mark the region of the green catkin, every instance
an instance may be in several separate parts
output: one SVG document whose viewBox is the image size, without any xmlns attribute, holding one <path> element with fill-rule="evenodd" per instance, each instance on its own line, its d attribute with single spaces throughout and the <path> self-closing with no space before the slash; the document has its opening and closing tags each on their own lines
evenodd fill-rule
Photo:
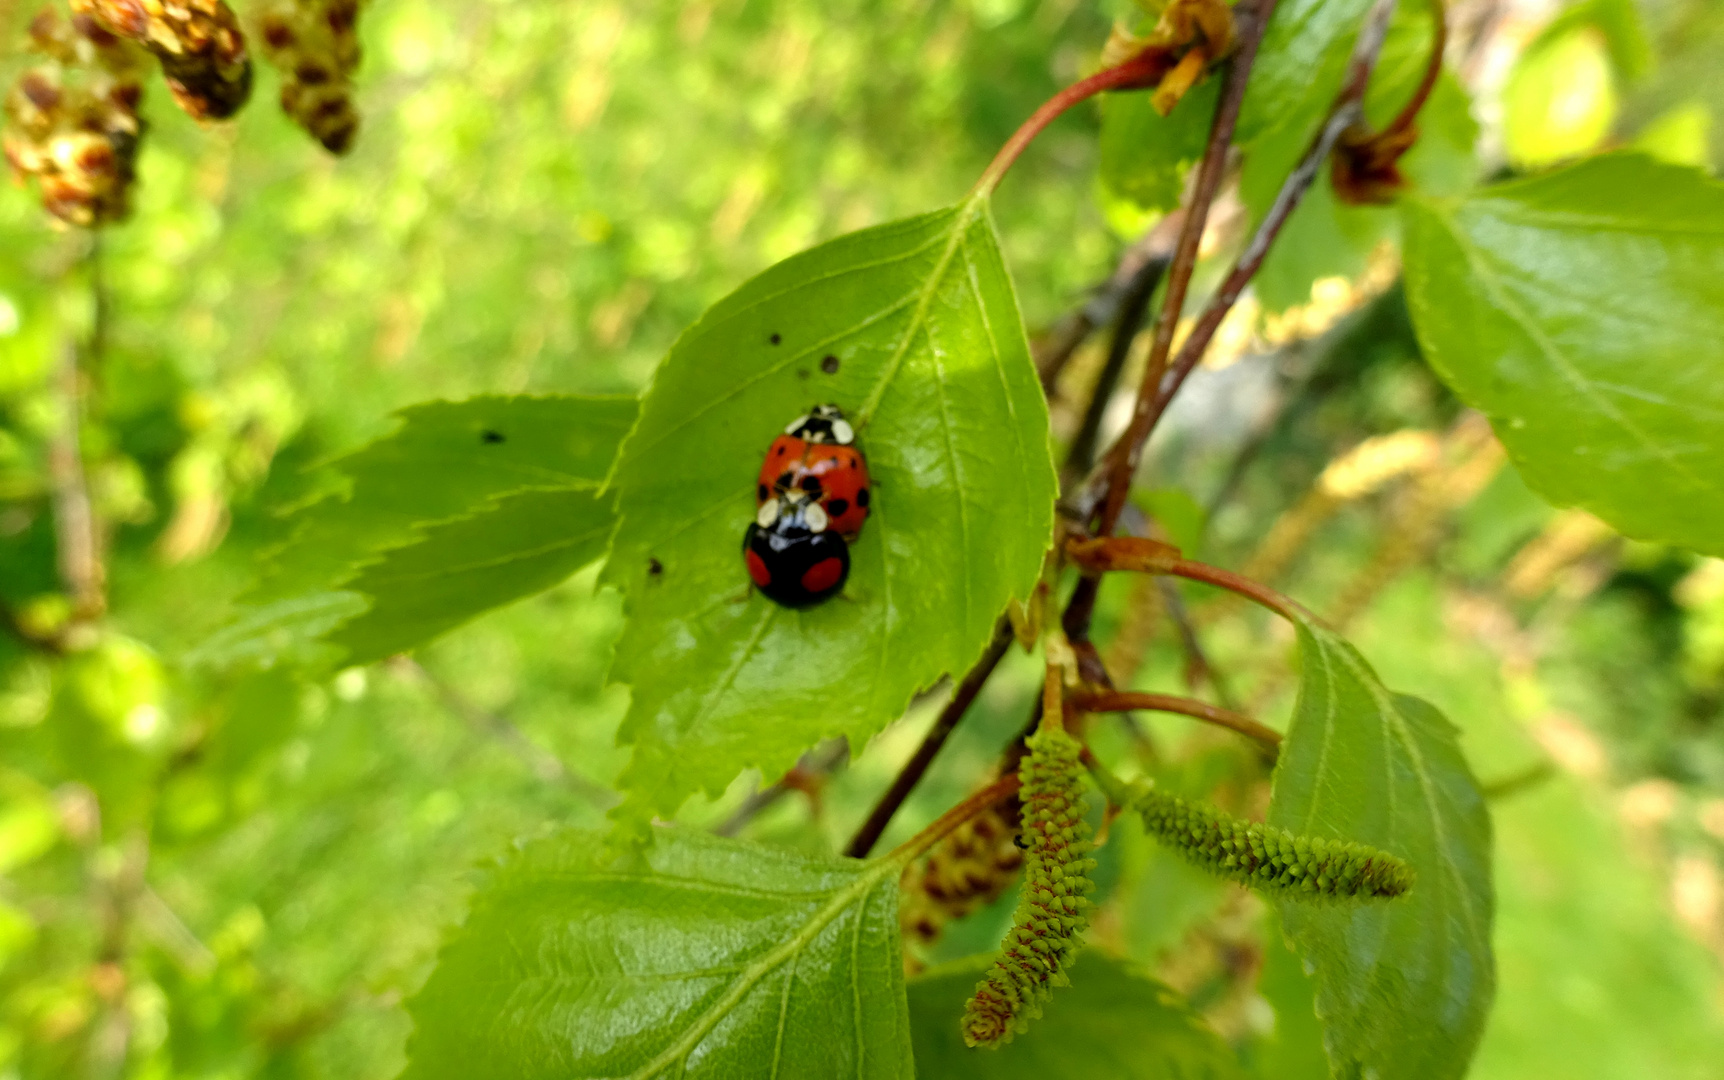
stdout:
<svg viewBox="0 0 1724 1080">
<path fill-rule="evenodd" d="M 1210 806 L 1152 790 L 1141 793 L 1134 802 L 1147 831 L 1197 866 L 1261 892 L 1285 898 L 1322 902 L 1390 898 L 1404 894 L 1413 885 L 1413 869 L 1398 857 L 1361 843 L 1300 836 L 1274 826 L 1240 820 Z"/>
<path fill-rule="evenodd" d="M 1053 987 L 1067 984 L 1066 972 L 1088 921 L 1090 881 L 1088 875 L 1096 861 L 1087 857 L 1091 845 L 1078 742 L 1062 730 L 1043 730 L 1030 737 L 1020 769 L 1025 878 L 1016 915 L 994 965 L 967 1004 L 962 1030 L 967 1045 L 992 1047 L 1009 1040 L 1039 1014 Z"/>
</svg>

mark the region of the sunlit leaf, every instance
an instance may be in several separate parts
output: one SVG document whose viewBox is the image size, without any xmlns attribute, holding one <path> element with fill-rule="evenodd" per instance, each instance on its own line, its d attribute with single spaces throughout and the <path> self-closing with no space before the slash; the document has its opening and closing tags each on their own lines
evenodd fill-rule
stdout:
<svg viewBox="0 0 1724 1080">
<path fill-rule="evenodd" d="M 1623 153 L 1595 159 L 1549 176 L 1488 188 L 1455 205 L 1424 203 L 1408 206 L 1407 294 L 1422 345 L 1435 369 L 1467 402 L 1488 415 L 1529 485 L 1557 505 L 1581 505 L 1630 535 L 1724 554 L 1724 283 L 1724 188 L 1696 172 Z"/>
<path fill-rule="evenodd" d="M 1418 699 L 1389 692 L 1354 648 L 1319 626 L 1300 625 L 1301 683 L 1295 713 L 1275 771 L 1269 822 L 1299 833 L 1349 839 L 1383 848 L 1411 863 L 1417 876 L 1407 895 L 1381 904 L 1331 907 L 1283 901 L 1276 903 L 1286 930 L 1315 969 L 1317 1014 L 1325 1021 L 1325 1044 L 1335 1074 L 1421 1077 L 1442 1080 L 1464 1076 L 1489 1012 L 1495 979 L 1491 948 L 1493 896 L 1490 872 L 1490 822 L 1478 787 L 1460 753 L 1454 728 L 1433 707 Z"/>
<path fill-rule="evenodd" d="M 679 340 L 657 374 L 615 473 L 621 519 L 605 576 L 626 591 L 628 623 L 617 649 L 613 677 L 632 686 L 632 705 L 619 737 L 635 749 L 625 780 L 636 812 L 672 813 L 694 790 L 720 791 L 745 766 L 782 771 L 802 749 L 829 735 L 865 738 L 899 715 L 914 693 L 975 660 L 1007 600 L 1028 592 L 1049 539 L 1054 491 L 1046 411 L 984 201 L 972 198 L 956 207 L 851 234 L 778 264 L 719 303 Z M 835 402 L 851 415 L 875 485 L 871 516 L 853 551 L 845 595 L 803 612 L 780 608 L 750 589 L 740 550 L 763 452 L 785 424 L 819 402 Z"/>
<path fill-rule="evenodd" d="M 1084 954 L 1070 973 L 1071 986 L 1058 989 L 1030 1029 L 997 1049 L 981 1051 L 965 1047 L 960 1024 L 965 1005 L 993 957 L 981 956 L 945 965 L 910 981 L 908 994 L 917 1076 L 945 1080 L 1095 1080 L 1234 1080 L 1244 1075 L 1234 1054 L 1173 990 L 1124 963 L 1093 951 Z"/>
<path fill-rule="evenodd" d="M 644 865 L 622 870 L 600 859 L 601 836 L 571 830 L 531 844 L 494 872 L 424 988 L 408 1005 L 416 1024 L 404 1080 L 739 1077 L 907 1079 L 913 1074 L 897 921 L 897 860 L 862 862 L 812 857 L 689 831 L 669 830 L 646 853 Z"/>
<path fill-rule="evenodd" d="M 1579 27 L 1529 49 L 1519 60 L 1504 92 L 1503 138 L 1509 158 L 1522 168 L 1535 168 L 1577 156 L 1595 148 L 1608 133 L 1620 106 L 1605 39 L 1595 28 Z"/>
<path fill-rule="evenodd" d="M 630 398 L 484 396 L 458 402 L 432 401 L 399 411 L 399 430 L 331 463 L 351 483 L 347 495 L 326 498 L 300 511 L 285 523 L 291 539 L 270 558 L 247 600 L 257 605 L 339 585 L 379 550 L 414 540 L 414 527 L 470 514 L 488 501 L 512 492 L 590 486 L 601 483 L 611 468 L 618 443 L 635 419 L 636 403 Z"/>
<path fill-rule="evenodd" d="M 614 525 L 611 497 L 587 489 L 524 492 L 506 496 L 469 517 L 425 528 L 419 542 L 385 551 L 380 560 L 365 567 L 346 587 L 369 598 L 369 609 L 328 636 L 329 642 L 347 649 L 346 663 L 366 663 L 418 645 L 486 610 L 551 587 L 601 556 Z"/>
</svg>

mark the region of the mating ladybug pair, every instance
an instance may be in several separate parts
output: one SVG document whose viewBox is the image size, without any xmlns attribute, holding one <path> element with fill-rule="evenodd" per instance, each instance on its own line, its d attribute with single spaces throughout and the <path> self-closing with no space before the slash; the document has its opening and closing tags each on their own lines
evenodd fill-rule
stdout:
<svg viewBox="0 0 1724 1080">
<path fill-rule="evenodd" d="M 840 591 L 849 573 L 849 544 L 856 540 L 867 517 L 871 496 L 866 462 L 854 443 L 854 431 L 836 405 L 816 406 L 808 415 L 797 418 L 769 446 L 757 483 L 757 515 L 745 534 L 743 548 L 750 579 L 770 599 L 791 609 L 813 606 Z"/>
</svg>

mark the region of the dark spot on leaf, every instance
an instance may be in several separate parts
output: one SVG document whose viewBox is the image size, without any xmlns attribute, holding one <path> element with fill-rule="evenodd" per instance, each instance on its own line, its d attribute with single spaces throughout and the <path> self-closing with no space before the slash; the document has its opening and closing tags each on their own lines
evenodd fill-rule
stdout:
<svg viewBox="0 0 1724 1080">
<path fill-rule="evenodd" d="M 505 441 L 505 437 L 503 433 L 495 430 L 488 429 L 481 432 L 480 438 L 483 443 L 488 444 L 498 444 Z"/>
<path fill-rule="evenodd" d="M 649 557 L 648 564 L 648 571 L 649 575 L 656 577 L 662 574 L 664 570 L 663 564 L 655 557 Z"/>
<path fill-rule="evenodd" d="M 840 517 L 847 512 L 849 508 L 849 504 L 847 500 L 840 498 L 831 501 L 826 508 L 828 514 L 832 517 Z"/>
<path fill-rule="evenodd" d="M 810 377 L 810 370 L 804 368 L 798 369 L 797 373 L 798 377 L 805 380 Z"/>
<path fill-rule="evenodd" d="M 856 497 L 857 504 L 866 509 L 870 504 L 870 489 L 864 487 L 859 490 Z"/>
<path fill-rule="evenodd" d="M 769 339 L 771 344 L 776 345 L 780 344 L 782 339 L 780 334 L 776 332 L 771 334 Z"/>
<path fill-rule="evenodd" d="M 824 373 L 829 374 L 835 374 L 839 371 L 840 363 L 839 358 L 834 355 L 829 354 L 824 357 L 821 362 L 821 368 Z"/>
</svg>

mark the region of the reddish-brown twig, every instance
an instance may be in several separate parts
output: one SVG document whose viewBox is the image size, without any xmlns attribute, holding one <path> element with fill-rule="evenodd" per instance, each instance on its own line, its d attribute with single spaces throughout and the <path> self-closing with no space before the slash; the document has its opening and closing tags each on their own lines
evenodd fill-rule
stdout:
<svg viewBox="0 0 1724 1080">
<path fill-rule="evenodd" d="M 845 848 L 845 854 L 857 858 L 867 857 L 897 811 L 912 792 L 1015 639 L 1009 619 L 1001 618 L 983 655 L 963 679 L 911 758 L 900 771 L 889 788 L 885 791 Z"/>
<path fill-rule="evenodd" d="M 1282 737 L 1278 732 L 1240 713 L 1190 698 L 1156 693 L 1112 692 L 1095 694 L 1078 694 L 1068 699 L 1074 708 L 1088 712 L 1122 712 L 1136 710 L 1169 712 L 1184 715 L 1226 728 L 1253 739 L 1273 752 L 1278 747 Z"/>
</svg>

